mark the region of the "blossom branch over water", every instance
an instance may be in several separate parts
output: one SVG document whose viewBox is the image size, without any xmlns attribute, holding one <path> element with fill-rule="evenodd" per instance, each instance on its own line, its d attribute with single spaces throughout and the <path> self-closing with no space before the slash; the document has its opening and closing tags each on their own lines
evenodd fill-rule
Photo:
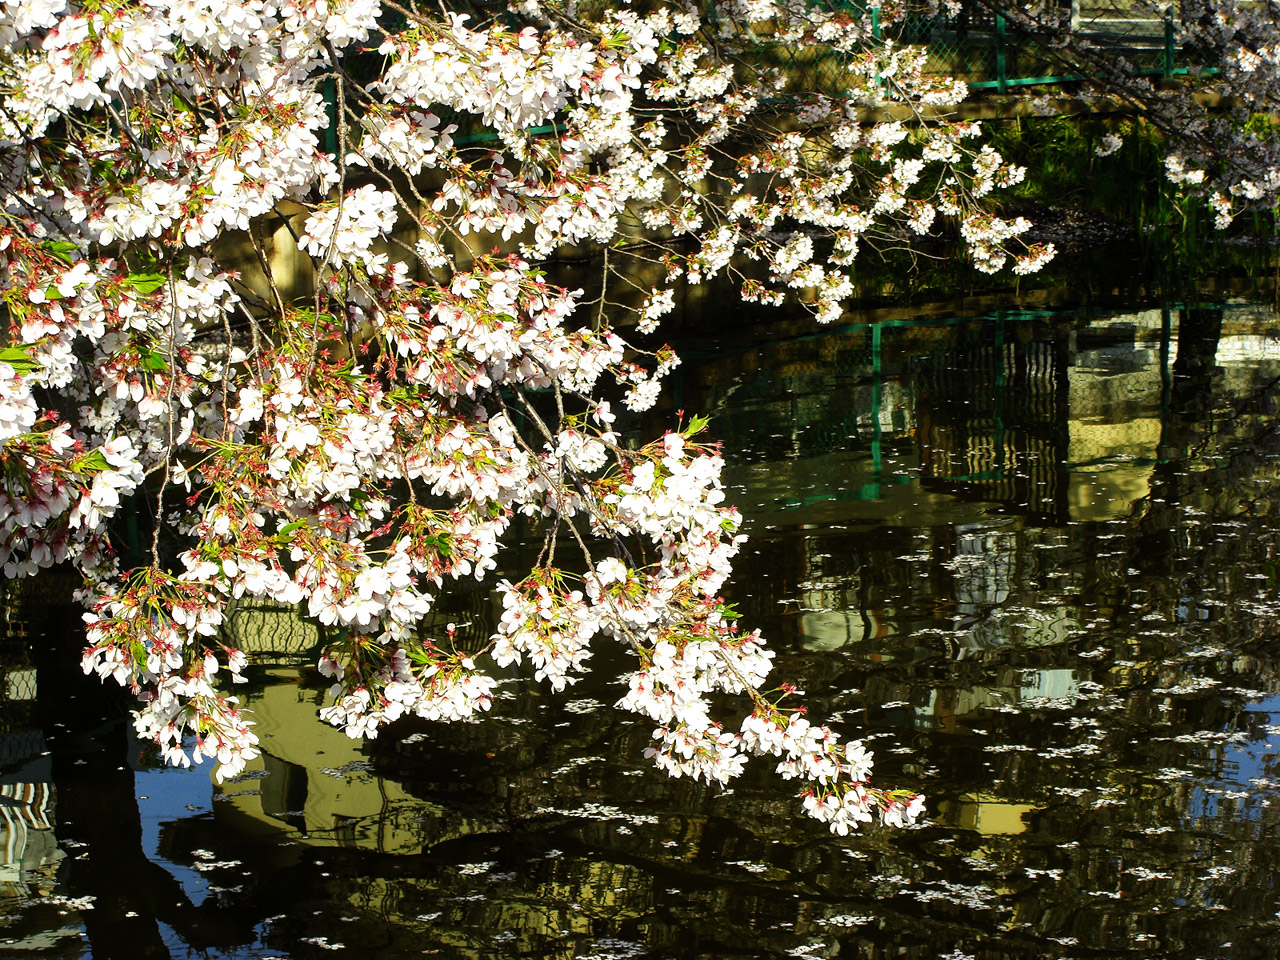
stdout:
<svg viewBox="0 0 1280 960">
<path fill-rule="evenodd" d="M 241 679 L 246 657 L 222 638 L 229 604 L 250 597 L 296 606 L 327 630 L 319 669 L 335 681 L 323 719 L 360 738 L 405 715 L 451 721 L 488 709 L 494 683 L 484 665 L 525 663 L 556 691 L 576 681 L 601 638 L 625 644 L 637 661 L 619 704 L 656 724 L 650 759 L 669 774 L 727 783 L 752 754 L 775 756 L 781 776 L 801 781 L 806 810 L 840 834 L 873 817 L 904 824 L 920 810 L 920 797 L 870 786 L 871 756 L 763 689 L 773 658 L 757 631 L 741 631 L 719 592 L 743 537 L 719 482 L 723 462 L 698 418 L 633 451 L 614 433 L 615 406 L 652 407 L 676 353 L 632 348 L 608 320 L 651 335 L 674 304 L 676 286 L 731 275 L 749 302 L 798 301 L 829 322 L 854 290 L 848 268 L 862 247 L 930 233 L 939 217 L 954 220 L 978 269 L 1035 269 L 1053 250 L 1017 244 L 1027 224 L 983 212 L 984 197 L 1022 175 L 978 142 L 978 123 L 862 121 L 861 108 L 894 103 L 932 115 L 964 97 L 963 84 L 925 76 L 920 52 L 877 38 L 868 20 L 844 11 L 769 1 L 591 10 L 528 1 L 491 23 L 373 0 L 113 0 L 109 3 L 18 0 L 0 8 L 4 201 L 0 248 L 11 345 L 0 353 L 0 556 L 11 578 L 67 561 L 83 573 L 88 642 L 83 667 L 140 695 L 135 727 L 176 764 L 216 759 L 219 778 L 235 774 L 258 753 L 251 722 L 216 682 Z M 421 626 L 450 581 L 493 578 L 517 518 L 546 536 L 537 565 L 520 581 L 498 580 L 502 618 L 486 649 L 465 651 Z M 628 312 L 614 305 L 583 323 L 583 293 L 550 284 L 539 265 L 562 249 L 586 245 L 646 259 L 662 277 Z M 125 570 L 110 528 L 127 497 L 155 513 L 151 562 Z M 797 89 L 797 71 L 777 65 L 779 51 L 800 45 L 839 69 L 828 88 Z M 715 695 L 737 695 L 748 715 L 736 727 L 712 716 Z"/>
</svg>

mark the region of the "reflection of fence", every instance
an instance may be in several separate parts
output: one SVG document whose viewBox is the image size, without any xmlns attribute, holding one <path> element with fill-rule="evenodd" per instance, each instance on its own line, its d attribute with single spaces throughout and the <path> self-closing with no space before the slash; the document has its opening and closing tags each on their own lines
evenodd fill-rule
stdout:
<svg viewBox="0 0 1280 960">
<path fill-rule="evenodd" d="M 251 657 L 268 660 L 275 659 L 292 660 L 311 657 L 320 646 L 320 633 L 316 624 L 304 618 L 297 608 L 261 600 L 238 602 L 227 619 L 225 627 L 230 643 Z"/>
<path fill-rule="evenodd" d="M 24 609 L 27 590 L 31 581 L 9 581 L 0 586 L 0 732 L 0 738 L 23 728 L 31 723 L 37 689 L 37 674 L 32 658 L 29 627 Z M 5 752 L 5 745 L 0 745 L 0 765 Z"/>
<path fill-rule="evenodd" d="M 3 701 L 9 702 L 16 701 L 31 701 L 35 699 L 37 690 L 36 681 L 36 669 L 32 666 L 14 666 L 10 664 L 0 665 L 0 689 Z"/>
<path fill-rule="evenodd" d="M 1067 359 L 1057 338 L 1017 339 L 1017 312 L 1000 313 L 989 323 L 982 339 L 922 356 L 911 362 L 919 407 L 919 454 L 923 478 L 942 487 L 991 500 L 1022 504 L 1029 515 L 1060 520 L 1065 509 L 1065 478 L 1057 467 L 1066 453 L 1068 408 L 1065 383 Z"/>
<path fill-rule="evenodd" d="M 241 599 L 230 611 L 224 626 L 227 642 L 259 663 L 295 663 L 315 660 L 325 637 L 315 622 L 304 615 L 302 608 L 280 604 L 264 599 Z M 447 623 L 457 623 L 456 640 L 463 649 L 475 649 L 486 643 L 494 625 L 494 605 L 487 590 L 468 589 L 464 583 L 448 597 L 448 602 L 425 616 L 420 624 L 423 634 L 438 640 L 444 637 Z M 327 638 L 331 641 L 338 635 L 331 627 Z"/>
<path fill-rule="evenodd" d="M 40 755 L 48 748 L 42 732 L 38 729 L 29 728 L 9 731 L 0 731 L 0 768 L 13 767 Z"/>
</svg>

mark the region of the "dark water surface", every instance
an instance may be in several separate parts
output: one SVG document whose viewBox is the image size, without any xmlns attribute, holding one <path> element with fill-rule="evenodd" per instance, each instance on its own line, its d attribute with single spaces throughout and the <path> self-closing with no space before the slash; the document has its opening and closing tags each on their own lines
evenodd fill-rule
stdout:
<svg viewBox="0 0 1280 960">
<path fill-rule="evenodd" d="M 314 720 L 325 687 L 308 679 L 314 631 L 279 610 L 240 609 L 233 628 L 262 664 L 246 698 L 258 716 L 265 755 L 237 782 L 214 788 L 206 771 L 163 770 L 126 733 L 98 689 L 41 651 L 78 646 L 74 613 L 39 595 L 11 605 L 0 724 L 0 956 L 46 957 L 891 958 L 1268 958 L 1280 955 L 1280 601 L 1280 317 L 1254 306 L 1229 307 L 1156 309 L 1103 319 L 1015 313 L 855 328 L 687 359 L 674 386 L 679 407 L 710 414 L 731 466 L 725 477 L 751 533 L 731 588 L 746 623 L 762 626 L 778 653 L 777 676 L 797 679 L 815 712 L 875 748 L 878 781 L 926 791 L 929 818 L 917 828 L 834 838 L 813 821 L 763 762 L 726 791 L 661 778 L 640 759 L 649 728 L 611 710 L 622 662 L 598 652 L 594 677 L 556 697 L 511 676 L 489 719 L 473 725 L 406 727 L 365 746 Z M 482 635 L 492 621 L 487 596 L 459 597 L 441 614 Z"/>
</svg>

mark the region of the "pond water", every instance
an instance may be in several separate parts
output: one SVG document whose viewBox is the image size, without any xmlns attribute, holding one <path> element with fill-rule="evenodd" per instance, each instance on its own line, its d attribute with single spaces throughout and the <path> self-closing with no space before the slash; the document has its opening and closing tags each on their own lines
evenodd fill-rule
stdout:
<svg viewBox="0 0 1280 960">
<path fill-rule="evenodd" d="M 852 326 L 804 338 L 689 352 L 674 387 L 677 406 L 708 413 L 728 455 L 730 496 L 745 510 L 749 535 L 730 590 L 747 623 L 762 626 L 778 653 L 777 672 L 805 688 L 812 710 L 876 750 L 878 783 L 920 788 L 929 798 L 920 826 L 836 838 L 802 815 L 797 801 L 762 762 L 726 791 L 659 777 L 640 758 L 649 728 L 612 710 L 621 663 L 599 652 L 594 677 L 554 697 L 511 675 L 483 723 L 400 728 L 372 744 L 358 744 L 314 721 L 325 687 L 309 678 L 315 632 L 280 610 L 241 608 L 232 626 L 260 664 L 245 699 L 258 714 L 264 757 L 235 782 L 215 788 L 206 770 L 168 771 L 126 734 L 117 706 L 49 650 L 78 648 L 75 617 L 55 579 L 9 604 L 0 735 L 0 955 L 60 957 L 868 958 L 1268 958 L 1280 955 L 1280 514 L 1280 316 L 1236 303 L 1225 307 L 1152 309 L 1099 318 L 1017 312 Z M 482 635 L 493 618 L 487 595 L 459 596 L 440 614 Z"/>
</svg>

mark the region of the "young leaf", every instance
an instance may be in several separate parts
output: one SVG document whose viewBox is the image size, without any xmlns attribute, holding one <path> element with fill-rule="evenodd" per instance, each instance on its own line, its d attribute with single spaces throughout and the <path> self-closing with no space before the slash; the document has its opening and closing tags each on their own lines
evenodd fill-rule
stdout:
<svg viewBox="0 0 1280 960">
<path fill-rule="evenodd" d="M 0 362 L 7 364 L 19 372 L 29 372 L 40 369 L 41 365 L 19 348 L 13 347 L 0 349 Z"/>
<path fill-rule="evenodd" d="M 167 278 L 164 274 L 154 273 L 146 273 L 142 274 L 130 274 L 127 281 L 139 294 L 145 296 L 154 292 L 167 282 Z"/>
</svg>

